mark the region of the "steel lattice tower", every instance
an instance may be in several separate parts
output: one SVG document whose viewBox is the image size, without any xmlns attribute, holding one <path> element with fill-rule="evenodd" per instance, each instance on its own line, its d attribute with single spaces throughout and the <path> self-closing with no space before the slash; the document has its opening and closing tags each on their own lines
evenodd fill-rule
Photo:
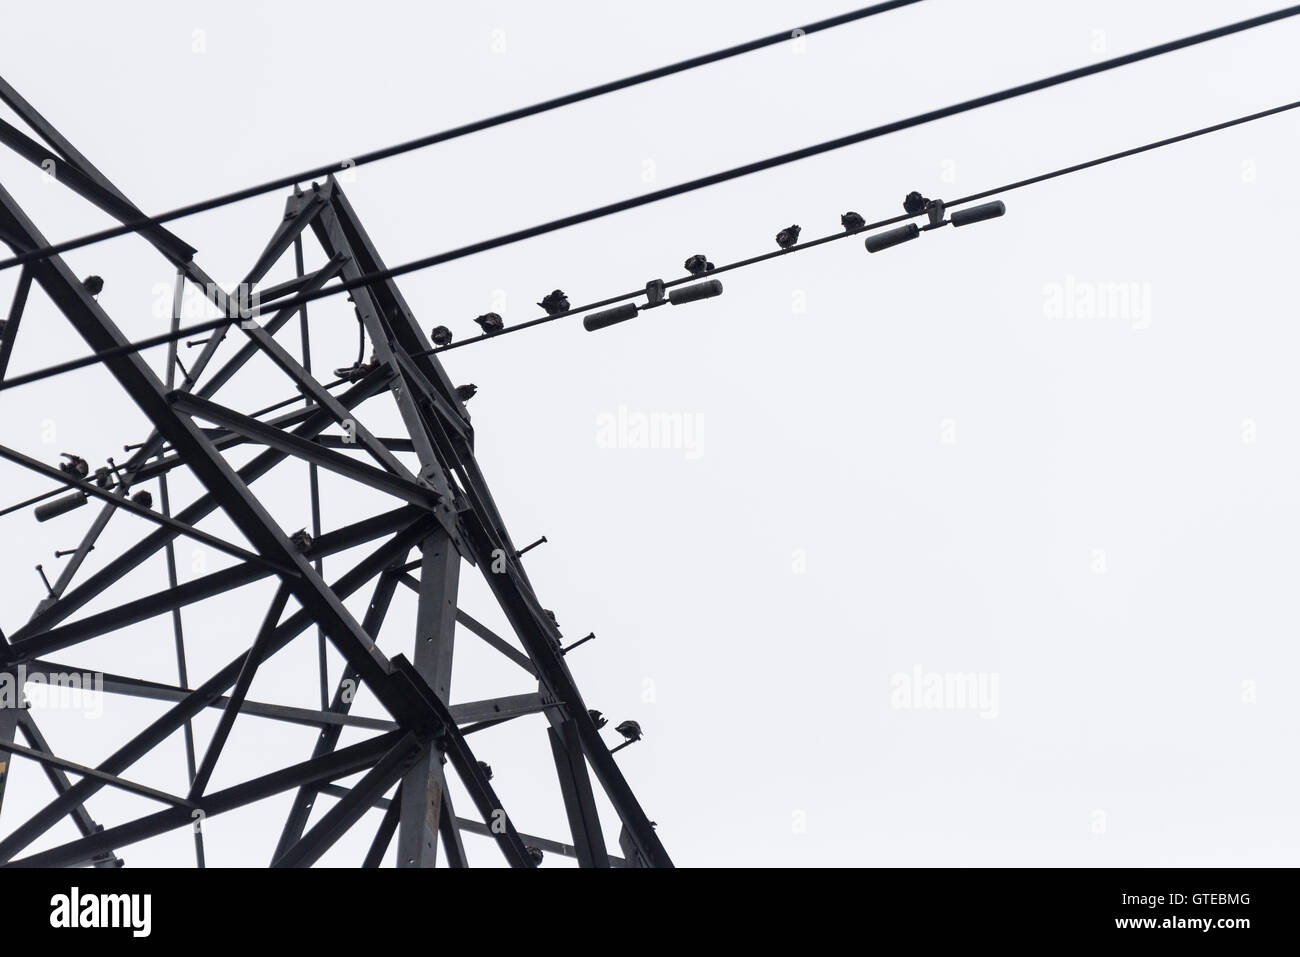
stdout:
<svg viewBox="0 0 1300 957">
<path fill-rule="evenodd" d="M 0 797 L 16 763 L 25 773 L 39 767 L 54 786 L 54 798 L 27 821 L 0 819 L 0 864 L 117 866 L 121 847 L 276 795 L 293 794 L 290 814 L 264 861 L 279 866 L 310 866 L 372 808 L 385 808 L 364 863 L 373 867 L 395 847 L 398 866 L 432 866 L 440 853 L 450 867 L 466 864 L 462 831 L 490 836 L 512 866 L 533 866 L 538 848 L 575 857 L 584 866 L 671 866 L 669 858 L 606 744 L 567 667 L 558 627 L 536 595 L 475 458 L 470 416 L 393 280 L 356 287 L 350 296 L 374 355 L 343 382 L 321 382 L 311 373 L 305 309 L 277 303 L 385 268 L 339 184 L 332 179 L 289 196 L 283 218 L 237 289 L 222 289 L 196 264 L 195 250 L 160 225 L 137 230 L 175 269 L 174 337 L 185 290 L 196 289 L 231 321 L 216 327 L 189 368 L 178 374 L 176 337 L 170 341 L 166 376 L 156 375 L 60 255 L 25 263 L 0 339 L 0 379 L 17 340 L 29 291 L 42 289 L 153 429 L 104 483 L 0 445 L 3 458 L 55 481 L 60 495 L 99 508 L 81 541 L 29 621 L 0 638 L 0 676 L 55 669 L 50 659 L 147 620 L 171 615 L 183 664 L 182 610 L 198 602 L 238 602 L 241 589 L 255 582 L 276 582 L 274 597 L 241 647 L 230 646 L 230 662 L 197 685 L 165 685 L 119 673 L 102 677 L 110 702 L 124 695 L 166 702 L 167 709 L 93 768 L 66 760 L 24 707 L 0 708 Z M 520 834 L 489 783 L 492 773 L 471 751 L 468 734 L 519 715 L 545 714 L 550 751 L 572 838 L 563 842 Z M 0 96 L 31 132 L 0 121 L 0 142 L 124 224 L 145 215 L 2 79 Z M 284 462 L 297 460 L 310 468 L 313 502 L 320 473 L 389 498 L 389 507 L 349 524 L 295 536 L 259 497 L 256 481 Z M 260 663 L 316 628 L 346 662 L 324 708 L 306 709 L 253 700 L 247 695 Z M 224 746 L 236 721 L 289 721 L 319 729 L 314 748 L 273 771 L 221 789 L 208 788 L 214 769 L 239 757 Z M 537 692 L 451 705 L 448 691 L 457 625 L 536 679 Z M 178 732 L 187 736 L 190 793 L 168 794 L 129 779 L 131 767 Z M 249 409 L 229 380 L 254 357 L 269 361 L 298 396 L 274 414 Z M 477 568 L 514 634 L 509 642 L 457 607 L 463 561 Z M 17 255 L 49 244 L 9 192 L 0 186 L 0 239 Z M 121 822 L 96 821 L 86 803 L 105 787 L 160 801 L 163 810 Z M 220 570 L 181 581 L 176 575 L 176 539 L 195 539 L 235 560 Z M 415 635 L 385 635 L 385 647 L 411 649 L 389 657 L 375 643 L 397 588 L 417 592 Z M 131 600 L 113 598 L 121 579 L 158 554 L 167 559 L 167 587 Z M 145 519 L 154 529 L 123 550 L 105 554 L 103 530 L 123 511 Z M 593 777 L 621 821 L 621 856 L 610 855 L 598 817 Z M 398 413 L 405 435 L 379 438 L 366 424 L 376 403 Z M 82 837 L 33 854 L 28 847 L 68 817 Z M 388 712 L 384 722 L 350 715 L 356 687 L 363 686 Z M 167 482 L 185 475 L 202 486 L 199 496 L 173 514 Z M 477 814 L 458 817 L 447 790 L 446 768 L 455 770 Z M 325 580 L 320 560 L 351 548 L 365 557 Z M 210 742 L 196 741 L 191 721 L 208 708 L 220 715 Z M 236 528 L 250 547 L 238 546 L 200 527 L 217 519 Z M 264 287 L 272 267 L 293 254 L 296 279 Z M 303 339 L 298 358 L 276 336 L 297 319 Z M 326 261 L 319 269 L 304 271 L 304 243 L 315 240 Z M 349 613 L 347 598 L 370 595 L 364 615 Z M 368 733 L 359 743 L 339 746 L 344 728 Z M 321 794 L 336 801 L 313 821 L 311 809 Z M 93 572 L 74 580 L 97 542 Z M 159 502 L 136 500 L 146 486 L 161 493 Z M 231 358 L 215 361 L 221 344 L 238 345 Z M 349 788 L 335 782 L 361 775 Z"/>
</svg>

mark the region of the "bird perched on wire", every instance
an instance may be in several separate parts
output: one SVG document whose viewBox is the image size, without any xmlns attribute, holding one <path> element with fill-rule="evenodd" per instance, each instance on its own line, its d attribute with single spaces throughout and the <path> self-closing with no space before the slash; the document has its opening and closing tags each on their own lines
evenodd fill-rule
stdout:
<svg viewBox="0 0 1300 957">
<path fill-rule="evenodd" d="M 547 314 L 553 316 L 570 311 L 570 304 L 568 298 L 562 290 L 556 289 L 551 293 L 544 297 L 537 305 L 545 310 Z"/>
<path fill-rule="evenodd" d="M 865 219 L 858 213 L 854 211 L 848 211 L 841 215 L 841 223 L 845 231 L 851 231 L 862 228 L 865 224 Z"/>
<path fill-rule="evenodd" d="M 290 541 L 300 552 L 304 552 L 311 548 L 313 544 L 313 538 L 304 528 L 297 531 L 290 536 Z"/>
<path fill-rule="evenodd" d="M 446 326 L 440 325 L 432 329 L 430 336 L 431 340 L 436 347 L 442 347 L 450 344 L 453 340 L 453 334 Z"/>
<path fill-rule="evenodd" d="M 83 457 L 70 453 L 60 453 L 68 461 L 59 463 L 59 470 L 67 474 L 72 475 L 77 478 L 85 478 L 89 473 L 89 467 L 87 462 Z"/>
<path fill-rule="evenodd" d="M 776 236 L 776 242 L 781 249 L 788 249 L 796 245 L 801 231 L 801 227 L 797 225 L 793 225 L 781 230 Z"/>
<path fill-rule="evenodd" d="M 484 334 L 489 335 L 494 335 L 502 331 L 504 327 L 504 323 L 501 316 L 493 311 L 479 316 L 474 320 L 482 329 Z"/>
<path fill-rule="evenodd" d="M 918 215 L 924 212 L 930 201 L 919 192 L 913 191 L 905 196 L 904 205 L 905 212 L 911 215 Z"/>
<path fill-rule="evenodd" d="M 151 493 L 147 490 L 141 490 L 131 495 L 131 501 L 147 509 L 152 508 L 153 502 Z"/>
<path fill-rule="evenodd" d="M 475 396 L 478 390 L 475 384 L 471 383 L 462 385 L 456 387 L 455 392 L 457 399 L 462 402 L 467 402 Z"/>
<path fill-rule="evenodd" d="M 714 270 L 715 266 L 702 254 L 698 254 L 692 256 L 685 261 L 684 266 L 687 272 L 693 276 L 699 276 Z"/>
<path fill-rule="evenodd" d="M 616 726 L 615 730 L 629 742 L 639 741 L 642 737 L 642 729 L 638 722 L 631 720 L 627 720 Z"/>
<path fill-rule="evenodd" d="M 83 288 L 93 297 L 97 297 L 102 291 L 104 287 L 104 281 L 99 275 L 90 275 L 82 280 Z"/>
</svg>

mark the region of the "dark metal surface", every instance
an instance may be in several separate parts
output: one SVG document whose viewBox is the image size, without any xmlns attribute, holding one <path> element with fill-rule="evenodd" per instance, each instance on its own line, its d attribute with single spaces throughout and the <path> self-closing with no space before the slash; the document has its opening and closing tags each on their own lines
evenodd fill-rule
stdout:
<svg viewBox="0 0 1300 957">
<path fill-rule="evenodd" d="M 333 179 L 294 193 L 238 288 L 221 288 L 194 262 L 195 250 L 156 224 L 139 230 L 176 272 L 165 375 L 156 373 L 59 255 L 26 265 L 0 337 L 0 377 L 30 328 L 20 322 L 31 288 L 39 288 L 101 361 L 122 396 L 147 420 L 152 430 L 102 489 L 18 450 L 0 446 L 0 457 L 53 483 L 34 503 L 75 488 L 103 502 L 28 621 L 0 638 L 0 675 L 65 675 L 95 681 L 112 702 L 126 697 L 166 702 L 166 710 L 93 765 L 60 755 L 25 707 L 0 709 L 0 799 L 15 774 L 42 773 L 54 787 L 53 798 L 24 821 L 0 802 L 0 864 L 12 866 L 116 866 L 119 850 L 168 831 L 193 827 L 198 866 L 210 855 L 196 822 L 292 791 L 277 846 L 255 863 L 303 867 L 317 862 L 350 831 L 366 829 L 365 867 L 393 854 L 398 866 L 468 865 L 471 851 L 496 848 L 510 866 L 535 867 L 534 848 L 572 857 L 586 867 L 672 864 L 591 717 L 563 657 L 560 633 L 535 592 L 475 458 L 469 415 L 413 312 L 391 278 L 354 287 L 351 298 L 374 364 L 340 388 L 313 375 L 312 354 L 331 334 L 292 299 L 387 268 Z M 469 748 L 467 735 L 490 744 L 492 726 L 529 721 L 538 723 L 537 753 L 554 771 L 571 835 L 563 841 L 520 834 L 490 780 L 512 780 L 510 763 L 493 757 L 494 772 Z M 52 154 L 62 183 L 123 223 L 139 219 L 139 210 L 2 80 L 0 94 L 35 134 L 0 125 L 0 141 L 37 165 Z M 274 579 L 275 595 L 232 659 L 194 685 L 181 609 L 203 607 L 250 626 L 243 588 Z M 177 684 L 76 665 L 83 647 L 154 619 L 170 620 Z M 293 706 L 249 694 L 262 664 L 315 628 L 343 664 L 330 676 L 324 643 L 307 682 L 320 707 Z M 317 735 L 308 755 L 285 755 L 278 769 L 214 791 L 215 775 L 240 766 L 235 728 L 257 721 L 312 727 Z M 514 663 L 537 690 L 455 703 L 451 681 L 459 628 Z M 260 304 L 212 330 L 195 361 L 182 364 L 178 351 L 183 292 L 190 286 L 229 317 L 292 250 L 293 279 L 268 287 Z M 303 470 L 311 533 L 294 534 L 256 484 L 287 461 Z M 300 395 L 305 407 L 270 418 L 238 389 L 240 370 L 254 361 Z M 180 730 L 185 736 L 183 786 L 169 789 L 138 783 L 129 771 Z M 105 787 L 169 804 L 163 811 L 100 826 L 85 803 Z M 477 567 L 509 628 L 500 634 L 459 606 L 462 563 Z M 12 195 L 0 187 L 0 239 L 16 254 L 48 243 Z M 177 536 L 192 537 L 238 561 L 186 579 L 177 572 Z M 366 517 L 332 527 L 322 506 L 326 473 L 371 506 Z M 415 634 L 385 634 L 393 658 L 376 645 L 399 584 L 416 592 Z M 598 810 L 598 787 L 616 814 L 626 857 L 610 857 Z M 383 402 L 395 411 L 404 433 L 380 439 L 362 421 Z M 154 523 L 125 545 L 105 531 L 120 512 Z M 161 553 L 167 573 L 155 592 L 123 586 Z M 453 807 L 447 772 L 454 771 L 477 819 Z M 51 846 L 50 830 L 69 816 L 82 837 Z M 160 508 L 131 500 L 136 487 L 159 481 Z M 323 558 L 353 549 L 343 572 L 324 577 Z M 198 527 L 217 519 L 248 543 L 240 545 Z M 193 720 L 210 709 L 217 715 L 215 732 L 201 736 Z M 359 591 L 371 597 L 359 619 L 345 603 Z M 318 242 L 315 270 L 305 269 L 305 238 Z M 276 334 L 298 332 L 300 360 Z M 197 493 L 173 510 L 173 500 L 197 483 Z M 22 511 L 0 512 L 0 520 L 32 520 Z M 361 687 L 370 712 L 352 713 Z M 230 339 L 229 359 L 208 371 Z"/>
</svg>

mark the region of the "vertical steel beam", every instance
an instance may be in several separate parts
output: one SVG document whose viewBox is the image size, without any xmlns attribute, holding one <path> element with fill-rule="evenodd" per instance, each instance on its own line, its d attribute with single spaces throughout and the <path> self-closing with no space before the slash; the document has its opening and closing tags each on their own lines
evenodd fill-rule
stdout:
<svg viewBox="0 0 1300 957">
<path fill-rule="evenodd" d="M 189 686 L 188 667 L 185 649 L 182 613 L 179 606 L 170 610 L 177 664 L 178 685 L 186 690 Z M 188 784 L 193 785 L 197 770 L 193 723 L 187 720 L 183 727 L 187 777 Z M 172 311 L 171 332 L 175 337 L 182 318 L 185 284 L 184 273 L 178 270 L 174 285 Z M 179 585 L 174 540 L 169 540 L 164 548 L 169 588 L 174 592 Z M 169 392 L 174 388 L 179 341 L 174 337 L 168 345 L 166 387 Z M 172 518 L 168 473 L 164 472 L 159 475 L 160 508 L 164 516 Z M 197 868 L 202 869 L 206 866 L 204 842 L 200 823 L 196 821 L 193 833 Z"/>
<path fill-rule="evenodd" d="M 236 681 L 246 656 L 239 655 L 102 762 L 97 768 L 112 774 L 121 772 L 162 741 L 221 694 Z M 72 809 L 79 806 L 103 785 L 94 779 L 82 779 L 0 842 L 0 864 L 4 862 L 46 831 Z M 333 592 L 341 601 L 408 551 L 414 542 L 428 533 L 427 525 L 417 523 L 377 549 L 338 580 L 332 587 Z M 266 650 L 267 657 L 279 651 L 313 622 L 312 614 L 301 608 L 278 627 Z M 383 694 L 383 687 L 375 688 L 377 696 Z"/>
<path fill-rule="evenodd" d="M 545 618 L 499 512 L 474 457 L 467 415 L 437 357 L 425 354 L 430 345 L 394 283 L 388 279 L 353 292 L 370 292 L 390 334 L 395 357 L 404 372 L 408 396 L 412 389 L 420 393 L 431 409 L 455 411 L 444 417 L 446 428 L 426 418 L 439 460 L 457 475 L 470 508 L 462 511 L 462 522 L 476 533 L 467 545 L 538 671 L 543 687 L 563 704 L 546 712 L 553 725 L 570 719 L 572 735 L 605 790 L 645 862 L 657 867 L 672 865 L 651 824 L 591 720 L 575 683 L 559 652 L 558 634 Z M 329 207 L 312 226 L 328 254 L 346 253 L 350 261 L 343 272 L 381 270 L 385 266 L 334 178 L 320 191 L 328 197 Z M 506 570 L 498 574 L 494 569 L 498 555 L 506 560 Z M 571 766 L 575 774 L 587 774 L 584 766 Z"/>
<path fill-rule="evenodd" d="M 308 462 L 308 476 L 311 534 L 314 540 L 321 535 L 321 508 L 318 466 L 313 462 Z M 322 711 L 329 708 L 327 641 L 323 629 L 317 628 L 318 665 L 320 692 L 320 704 Z M 312 359 L 307 304 L 303 303 L 298 311 L 301 361 L 304 370 L 310 375 L 312 371 Z M 305 276 L 302 236 L 300 232 L 294 237 L 293 244 L 296 277 L 300 280 Z M 317 574 L 323 577 L 323 559 L 317 558 L 314 563 Z"/>
<path fill-rule="evenodd" d="M 385 810 L 383 817 L 362 864 L 362 868 L 375 868 L 379 867 L 396 831 L 400 812 L 400 792 L 401 788 L 399 783 L 397 791 Z"/>
<path fill-rule="evenodd" d="M 203 795 L 265 653 L 266 647 L 272 637 L 288 599 L 288 587 L 283 584 L 278 588 L 264 619 L 262 625 L 245 657 L 233 688 L 188 794 L 189 800 L 196 800 Z"/>
<path fill-rule="evenodd" d="M 447 533 L 439 529 L 424 540 L 413 661 L 414 667 L 444 705 L 449 705 L 460 559 Z M 402 806 L 398 830 L 397 863 L 399 867 L 434 867 L 442 815 L 454 816 L 446 790 L 442 748 L 432 743 L 423 750 L 402 781 Z"/>
<path fill-rule="evenodd" d="M 380 575 L 363 618 L 362 627 L 373 640 L 378 640 L 381 627 L 387 615 L 397 583 L 397 574 L 391 567 Z M 319 792 L 313 788 L 304 786 L 296 795 L 273 857 L 278 858 L 302 837 L 313 806 Z M 343 671 L 328 710 L 333 713 L 345 714 L 349 712 L 358 687 L 359 677 L 356 671 L 349 667 Z M 342 730 L 342 724 L 323 727 L 313 748 L 312 759 L 321 757 L 336 749 Z M 394 558 L 394 564 L 399 565 L 405 561 L 406 553 Z"/>
<path fill-rule="evenodd" d="M 309 832 L 274 861 L 273 867 L 308 867 L 315 863 L 331 846 L 371 808 L 375 799 L 379 798 L 401 775 L 404 768 L 409 763 L 417 745 L 414 735 L 408 733 L 402 737 L 350 791 Z"/>
<path fill-rule="evenodd" d="M 31 748 L 38 750 L 46 754 L 54 754 L 29 711 L 25 710 L 20 713 L 18 720 L 19 728 Z M 83 836 L 89 836 L 103 830 L 102 826 L 96 823 L 82 803 L 76 802 L 71 805 L 71 815 L 74 824 Z M 62 798 L 73 786 L 62 769 L 46 765 L 43 770 L 58 796 Z M 93 865 L 100 868 L 122 867 L 124 862 L 109 849 L 94 858 Z"/>
<path fill-rule="evenodd" d="M 584 758 L 573 722 L 569 720 L 547 729 L 577 858 L 581 867 L 609 867 L 610 863 Z"/>
<path fill-rule="evenodd" d="M 22 700 L 6 700 L 7 696 L 0 694 L 0 744 L 10 744 L 15 743 Z M 0 751 L 0 815 L 3 811 L 5 791 L 12 763 L 8 754 Z M 0 670 L 0 689 L 7 686 L 16 690 L 15 699 L 21 698 L 22 690 L 18 685 L 18 675 L 16 670 Z M 1 632 L 0 640 L 4 640 Z"/>
<path fill-rule="evenodd" d="M 31 272 L 25 267 L 21 271 L 13 299 L 3 329 L 0 329 L 0 380 L 4 379 L 14 344 L 25 308 L 32 281 Z"/>
</svg>

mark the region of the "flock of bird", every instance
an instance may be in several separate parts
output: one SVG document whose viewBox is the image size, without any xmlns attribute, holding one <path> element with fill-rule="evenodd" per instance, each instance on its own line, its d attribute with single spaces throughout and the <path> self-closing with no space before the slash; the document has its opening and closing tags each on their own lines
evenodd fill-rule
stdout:
<svg viewBox="0 0 1300 957">
<path fill-rule="evenodd" d="M 549 317 L 563 316 L 571 310 L 570 300 L 562 290 L 556 289 L 544 297 L 537 304 Z M 505 330 L 505 323 L 501 315 L 495 312 L 487 312 L 475 318 L 474 322 L 480 327 L 484 336 L 494 336 Z M 715 270 L 715 265 L 703 254 L 695 254 L 686 259 L 683 265 L 687 273 L 693 277 L 699 277 Z M 797 245 L 802 229 L 799 225 L 793 224 L 780 230 L 775 237 L 776 244 L 782 250 L 789 250 Z M 441 348 L 451 345 L 455 336 L 447 325 L 438 325 L 431 330 L 430 339 L 434 347 Z M 866 225 L 865 218 L 855 211 L 848 211 L 841 216 L 840 221 L 845 231 L 849 232 L 860 229 Z M 911 192 L 903 204 L 907 212 L 915 214 L 922 212 L 930 201 L 917 192 Z"/>
<path fill-rule="evenodd" d="M 543 297 L 537 304 L 550 318 L 568 314 L 572 308 L 569 298 L 562 290 L 556 289 Z M 361 355 L 352 365 L 335 369 L 334 373 L 340 380 L 357 381 L 377 365 L 377 356 L 372 356 L 369 362 L 364 362 L 364 329 L 362 335 L 363 346 Z M 486 338 L 497 335 L 506 330 L 504 318 L 497 312 L 487 312 L 473 319 Z M 703 254 L 695 254 L 685 260 L 683 267 L 691 277 L 701 277 L 715 270 L 715 265 Z M 774 238 L 778 248 L 786 252 L 798 245 L 802 226 L 793 224 L 780 230 Z M 904 210 L 911 215 L 919 215 L 931 207 L 931 201 L 918 192 L 912 191 L 904 200 Z M 439 348 L 451 345 L 455 336 L 447 325 L 438 325 L 431 330 L 430 339 L 434 347 Z M 847 233 L 859 230 L 866 225 L 865 218 L 855 211 L 847 211 L 840 218 L 841 226 Z M 104 289 L 104 280 L 95 274 L 82 279 L 83 288 L 93 297 L 97 297 Z M 477 393 L 477 388 L 473 383 L 456 387 L 456 395 L 462 402 L 467 401 Z"/>
</svg>

